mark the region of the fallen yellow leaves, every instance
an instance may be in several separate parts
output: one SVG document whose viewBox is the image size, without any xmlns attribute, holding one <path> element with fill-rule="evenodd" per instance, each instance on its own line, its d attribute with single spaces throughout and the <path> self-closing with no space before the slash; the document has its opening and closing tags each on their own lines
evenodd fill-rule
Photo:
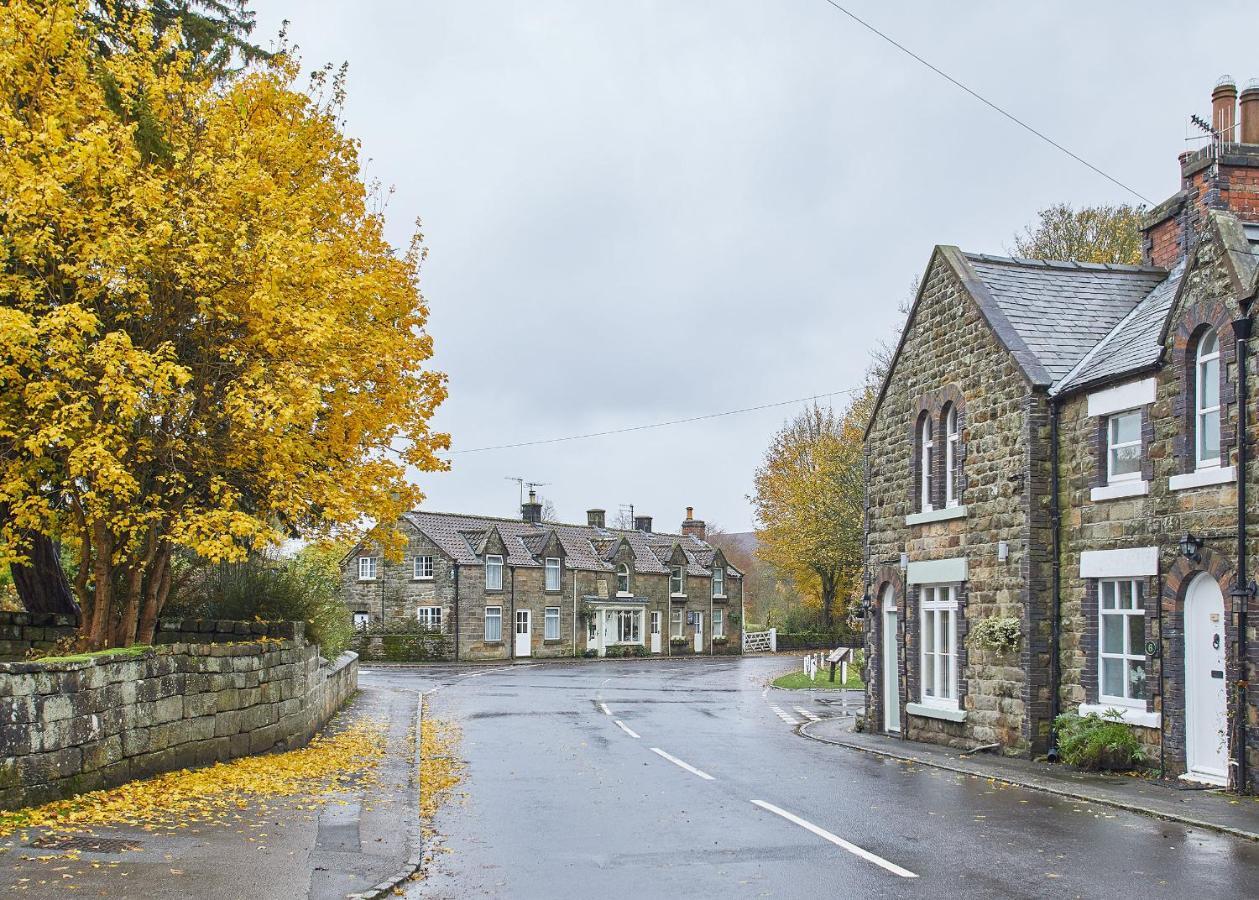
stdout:
<svg viewBox="0 0 1259 900">
<path fill-rule="evenodd" d="M 193 823 L 239 823 L 241 811 L 265 799 L 301 797 L 300 809 L 315 809 L 351 783 L 360 786 L 371 781 L 375 768 L 385 752 L 385 724 L 364 719 L 335 733 L 318 736 L 304 748 L 276 754 L 246 757 L 196 770 L 181 770 L 39 806 L 0 813 L 0 839 L 21 829 L 45 828 L 64 833 L 85 831 L 97 826 L 132 825 L 151 830 L 162 828 L 183 828 Z"/>
<path fill-rule="evenodd" d="M 452 789 L 458 785 L 462 779 L 463 765 L 456 755 L 461 735 L 457 724 L 448 721 L 436 720 L 424 715 L 421 722 L 419 784 L 421 820 L 426 824 L 430 823 Z"/>
</svg>

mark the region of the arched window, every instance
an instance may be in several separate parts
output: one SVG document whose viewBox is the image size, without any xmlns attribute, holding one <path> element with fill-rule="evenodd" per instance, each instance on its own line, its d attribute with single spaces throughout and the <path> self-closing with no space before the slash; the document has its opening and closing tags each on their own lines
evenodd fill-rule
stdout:
<svg viewBox="0 0 1259 900">
<path fill-rule="evenodd" d="M 946 443 L 945 452 L 945 506 L 954 507 L 959 505 L 957 467 L 959 440 L 959 433 L 957 409 L 955 405 L 949 404 L 945 418 Z"/>
<path fill-rule="evenodd" d="M 630 592 L 630 574 L 628 565 L 622 562 L 617 569 L 617 590 L 618 594 L 628 595 Z"/>
<path fill-rule="evenodd" d="M 1220 350 L 1218 336 L 1214 329 L 1209 329 L 1203 334 L 1198 343 L 1195 370 L 1195 459 L 1197 468 L 1219 467 L 1221 460 L 1220 433 Z"/>
<path fill-rule="evenodd" d="M 919 434 L 919 450 L 920 508 L 922 512 L 932 511 L 932 480 L 934 447 L 932 423 L 929 416 L 924 415 L 921 422 Z"/>
</svg>

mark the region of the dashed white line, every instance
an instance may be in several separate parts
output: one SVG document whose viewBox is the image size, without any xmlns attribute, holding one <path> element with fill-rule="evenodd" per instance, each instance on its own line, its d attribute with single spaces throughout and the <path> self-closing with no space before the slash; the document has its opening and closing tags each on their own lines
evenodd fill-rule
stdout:
<svg viewBox="0 0 1259 900">
<path fill-rule="evenodd" d="M 799 720 L 796 719 L 777 706 L 772 706 L 770 707 L 781 720 L 794 727 L 800 724 Z"/>
<path fill-rule="evenodd" d="M 918 878 L 916 874 L 847 841 L 822 828 L 776 806 L 760 800 L 751 800 L 753 804 L 779 816 L 799 826 L 857 856 L 903 878 Z"/>
<path fill-rule="evenodd" d="M 794 711 L 803 716 L 811 722 L 819 721 L 820 717 L 805 709 L 800 707 L 793 707 Z"/>
<path fill-rule="evenodd" d="M 659 748 L 653 747 L 652 751 L 683 769 L 706 780 L 715 780 L 713 776 L 694 767 Z"/>
<path fill-rule="evenodd" d="M 641 737 L 620 720 L 615 720 L 615 724 L 622 730 L 631 737 L 637 739 Z"/>
<path fill-rule="evenodd" d="M 607 703 L 599 702 L 598 705 L 604 714 L 610 716 L 611 714 L 610 710 L 606 704 Z"/>
</svg>

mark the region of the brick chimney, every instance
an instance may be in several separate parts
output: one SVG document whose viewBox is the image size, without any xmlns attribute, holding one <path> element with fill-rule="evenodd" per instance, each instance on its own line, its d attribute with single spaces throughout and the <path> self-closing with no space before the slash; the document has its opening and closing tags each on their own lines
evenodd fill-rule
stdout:
<svg viewBox="0 0 1259 900">
<path fill-rule="evenodd" d="M 605 528 L 605 515 L 606 511 L 603 509 L 588 509 L 587 514 L 588 527 L 597 528 Z"/>
<path fill-rule="evenodd" d="M 538 524 L 541 522 L 542 512 L 542 504 L 537 501 L 536 492 L 531 489 L 528 496 L 528 501 L 521 506 L 522 520 L 527 523 Z"/>
<path fill-rule="evenodd" d="M 695 519 L 693 513 L 693 507 L 686 507 L 686 517 L 681 526 L 681 532 L 685 535 L 691 535 L 703 541 L 706 535 L 706 523 L 702 520 Z"/>
<path fill-rule="evenodd" d="M 652 517 L 648 516 L 635 516 L 634 521 L 634 529 L 638 531 L 647 532 L 652 532 Z"/>
<path fill-rule="evenodd" d="M 1241 125 L 1238 129 L 1237 88 L 1232 76 L 1222 76 L 1212 91 L 1211 137 L 1206 145 L 1195 151 L 1180 154 L 1181 185 L 1179 191 L 1147 212 L 1142 223 L 1142 258 L 1146 264 L 1170 268 L 1183 258 L 1199 239 L 1212 209 L 1227 210 L 1250 222 L 1259 219 L 1259 81 L 1250 81 L 1241 96 Z"/>
</svg>

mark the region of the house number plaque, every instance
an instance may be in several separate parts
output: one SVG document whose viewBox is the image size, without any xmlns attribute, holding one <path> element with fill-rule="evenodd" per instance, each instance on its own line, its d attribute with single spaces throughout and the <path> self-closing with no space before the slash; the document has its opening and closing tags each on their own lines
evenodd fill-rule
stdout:
<svg viewBox="0 0 1259 900">
<path fill-rule="evenodd" d="M 1145 643 L 1145 652 L 1147 656 L 1152 658 L 1159 656 L 1159 651 L 1160 647 L 1158 641 L 1150 640 Z"/>
</svg>

